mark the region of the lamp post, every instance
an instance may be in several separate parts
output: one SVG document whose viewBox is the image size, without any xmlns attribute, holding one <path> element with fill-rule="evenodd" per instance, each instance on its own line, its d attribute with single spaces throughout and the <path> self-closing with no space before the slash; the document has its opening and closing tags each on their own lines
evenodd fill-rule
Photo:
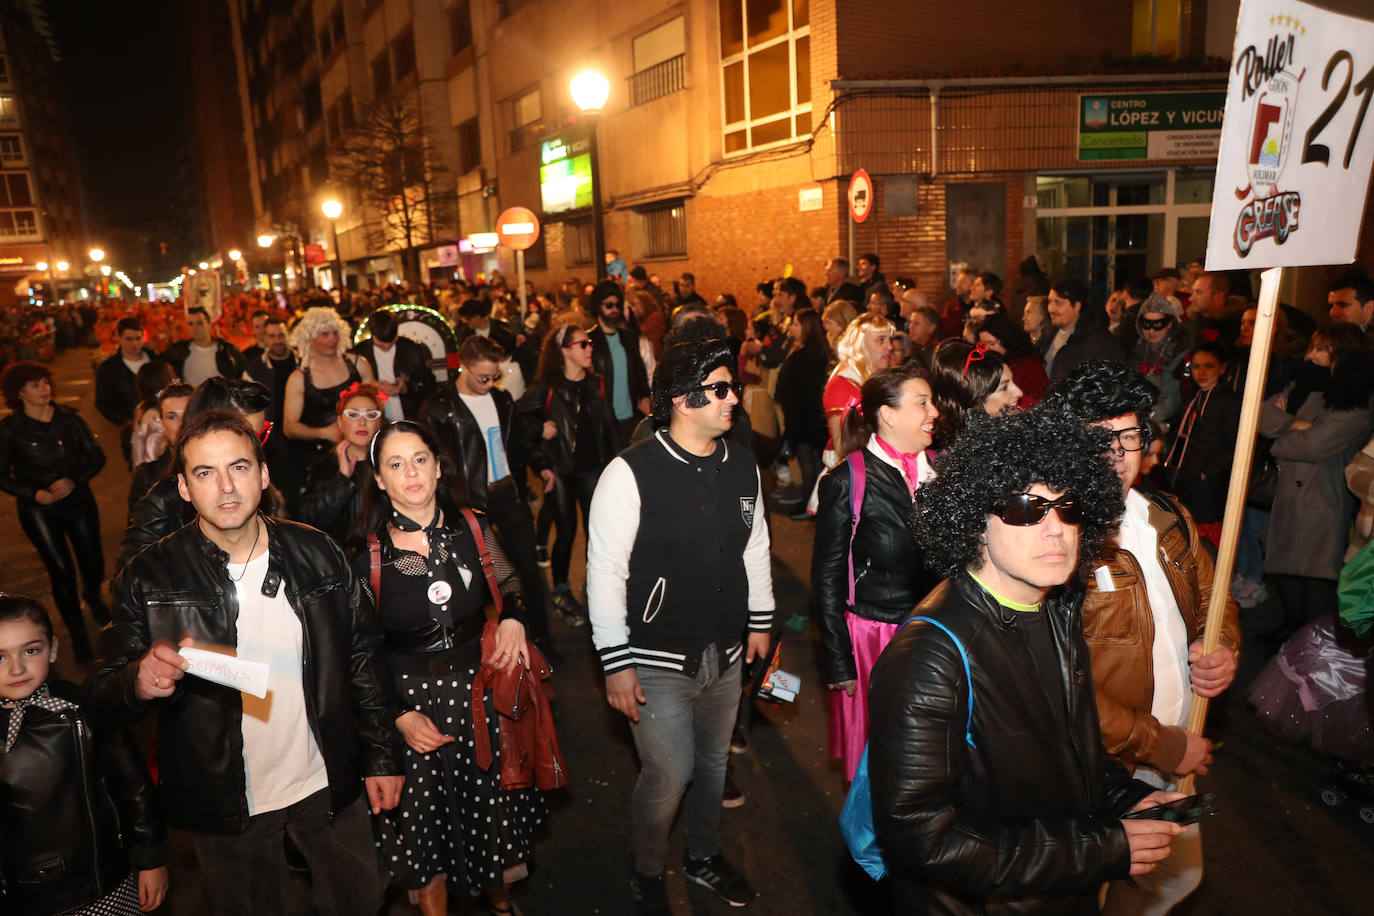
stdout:
<svg viewBox="0 0 1374 916">
<path fill-rule="evenodd" d="M 337 229 L 337 220 L 343 211 L 342 203 L 336 199 L 330 198 L 323 202 L 321 208 L 324 216 L 330 220 L 332 235 L 332 247 L 334 255 L 334 274 L 336 287 L 339 292 L 339 302 L 343 302 L 344 279 L 341 255 L 339 248 Z"/>
<path fill-rule="evenodd" d="M 598 281 L 606 278 L 605 246 L 601 183 L 599 170 L 598 127 L 600 113 L 609 95 L 609 84 L 605 77 L 595 70 L 584 70 L 575 75 L 570 84 L 570 91 L 574 101 L 588 120 L 590 166 L 592 187 L 593 231 L 597 277 Z"/>
</svg>

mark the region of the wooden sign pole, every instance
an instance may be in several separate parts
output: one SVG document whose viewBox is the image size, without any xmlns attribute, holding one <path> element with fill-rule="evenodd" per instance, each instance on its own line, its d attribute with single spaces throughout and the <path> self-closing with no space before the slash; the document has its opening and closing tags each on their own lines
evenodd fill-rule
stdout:
<svg viewBox="0 0 1374 916">
<path fill-rule="evenodd" d="M 1221 537 L 1216 562 L 1203 639 L 1203 655 L 1209 654 L 1218 647 L 1246 500 L 1260 414 L 1264 393 L 1283 268 L 1271 268 L 1262 273 L 1256 324 L 1253 335 Z M 1188 730 L 1199 737 L 1203 734 L 1209 706 L 1208 698 L 1194 695 Z M 1190 775 L 1179 781 L 1178 791 L 1191 795 L 1194 777 Z"/>
</svg>

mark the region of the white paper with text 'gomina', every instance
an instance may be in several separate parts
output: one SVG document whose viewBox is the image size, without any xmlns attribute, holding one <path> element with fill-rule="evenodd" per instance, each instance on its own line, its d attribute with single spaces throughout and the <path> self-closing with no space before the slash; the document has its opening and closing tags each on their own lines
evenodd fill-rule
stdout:
<svg viewBox="0 0 1374 916">
<path fill-rule="evenodd" d="M 265 663 L 247 660 L 220 653 L 187 646 L 178 651 L 191 664 L 185 673 L 264 699 L 268 688 L 269 666 Z"/>
<path fill-rule="evenodd" d="M 1211 270 L 1346 264 L 1355 259 L 1374 154 L 1374 21 L 1336 13 L 1296 0 L 1244 0 L 1238 19 L 1237 36 L 1230 72 L 1205 264 Z"/>
</svg>

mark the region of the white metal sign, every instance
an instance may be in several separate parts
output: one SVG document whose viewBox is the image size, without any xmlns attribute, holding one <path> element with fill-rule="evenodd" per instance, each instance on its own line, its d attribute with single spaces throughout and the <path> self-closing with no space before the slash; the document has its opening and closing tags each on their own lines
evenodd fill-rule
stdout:
<svg viewBox="0 0 1374 916">
<path fill-rule="evenodd" d="M 1374 117 L 1368 116 L 1374 91 L 1374 22 L 1332 12 L 1294 0 L 1245 0 L 1241 8 L 1230 76 L 1210 225 L 1206 264 L 1208 270 L 1349 263 L 1354 260 L 1374 154 Z"/>
<path fill-rule="evenodd" d="M 871 211 L 873 203 L 873 185 L 872 180 L 866 171 L 858 168 L 852 175 L 848 191 L 849 210 L 853 221 L 857 223 L 863 223 Z"/>
</svg>

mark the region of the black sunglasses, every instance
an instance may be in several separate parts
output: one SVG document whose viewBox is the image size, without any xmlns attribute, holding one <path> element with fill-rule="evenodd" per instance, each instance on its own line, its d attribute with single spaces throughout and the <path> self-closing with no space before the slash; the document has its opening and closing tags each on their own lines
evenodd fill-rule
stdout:
<svg viewBox="0 0 1374 916">
<path fill-rule="evenodd" d="M 1075 499 L 1067 494 L 1055 500 L 1049 500 L 1029 493 L 1021 493 L 1010 497 L 1002 510 L 994 512 L 1006 525 L 1021 527 L 1036 525 L 1046 518 L 1050 510 L 1057 509 L 1062 523 L 1070 525 L 1079 525 L 1082 521 L 1082 512 Z"/>
<path fill-rule="evenodd" d="M 698 386 L 696 390 L 707 391 L 712 392 L 716 399 L 724 401 L 727 398 L 729 393 L 733 391 L 737 397 L 741 397 L 744 388 L 743 383 L 721 381 L 713 383 Z"/>
<path fill-rule="evenodd" d="M 1156 319 L 1139 318 L 1139 323 L 1142 329 L 1155 331 L 1164 329 L 1170 326 L 1174 320 L 1172 316 L 1166 316 Z"/>
</svg>

